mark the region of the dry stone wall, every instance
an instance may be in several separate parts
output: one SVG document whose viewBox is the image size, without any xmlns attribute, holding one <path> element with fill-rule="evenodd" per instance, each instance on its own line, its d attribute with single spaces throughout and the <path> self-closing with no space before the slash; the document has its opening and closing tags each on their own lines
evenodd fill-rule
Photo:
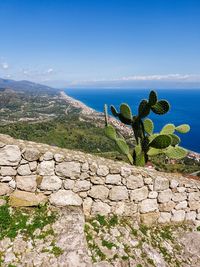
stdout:
<svg viewBox="0 0 200 267">
<path fill-rule="evenodd" d="M 60 207 L 72 205 L 73 206 L 82 206 L 85 216 L 93 216 L 97 214 L 107 215 L 112 213 L 121 216 L 131 216 L 144 223 L 150 224 L 156 222 L 160 223 L 181 222 L 186 220 L 193 221 L 200 226 L 200 182 L 182 177 L 181 175 L 163 173 L 148 169 L 142 168 L 137 168 L 121 162 L 116 162 L 77 151 L 73 151 L 36 143 L 12 139 L 10 136 L 0 135 L 0 196 L 9 196 L 9 203 L 13 206 L 33 206 L 50 201 L 52 205 Z M 3 197 L 0 201 L 1 206 L 4 202 Z"/>
</svg>

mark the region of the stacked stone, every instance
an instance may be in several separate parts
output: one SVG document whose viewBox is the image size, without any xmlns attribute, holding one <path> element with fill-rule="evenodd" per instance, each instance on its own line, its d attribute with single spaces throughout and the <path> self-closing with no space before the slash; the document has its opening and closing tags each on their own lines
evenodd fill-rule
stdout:
<svg viewBox="0 0 200 267">
<path fill-rule="evenodd" d="M 90 156 L 74 152 L 73 159 L 69 153 L 54 153 L 49 150 L 43 153 L 32 142 L 21 150 L 18 145 L 0 145 L 0 196 L 8 195 L 11 206 L 34 206 L 49 201 L 52 205 L 59 206 L 83 206 L 84 214 L 89 217 L 98 214 L 107 215 L 111 213 L 123 216 L 132 216 L 146 224 L 157 222 L 161 223 L 180 222 L 187 220 L 194 221 L 198 226 L 200 223 L 200 182 L 171 174 L 162 173 L 142 168 L 138 168 L 116 162 Z M 1 199 L 0 205 L 5 201 Z"/>
</svg>

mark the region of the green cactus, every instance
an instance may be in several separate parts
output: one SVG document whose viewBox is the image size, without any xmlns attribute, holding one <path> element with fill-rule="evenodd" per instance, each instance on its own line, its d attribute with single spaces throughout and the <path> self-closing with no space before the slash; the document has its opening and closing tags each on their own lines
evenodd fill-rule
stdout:
<svg viewBox="0 0 200 267">
<path fill-rule="evenodd" d="M 150 135 L 152 134 L 154 129 L 154 125 L 152 120 L 147 118 L 148 119 L 146 119 L 143 121 L 145 132 Z"/>
<path fill-rule="evenodd" d="M 117 132 L 113 126 L 108 124 L 108 117 L 107 108 L 106 104 L 104 108 L 105 118 L 105 134 L 107 137 L 115 142 L 118 149 L 122 154 L 126 155 L 130 163 L 140 166 L 144 166 L 148 160 L 148 156 L 153 156 L 163 154 L 170 158 L 179 159 L 185 157 L 188 151 L 179 146 L 180 140 L 179 136 L 175 135 L 175 131 L 182 133 L 187 133 L 190 129 L 190 125 L 184 124 L 177 126 L 173 124 L 166 124 L 159 133 L 154 133 L 154 124 L 152 120 L 146 117 L 150 114 L 151 110 L 154 114 L 162 115 L 168 112 L 170 108 L 168 101 L 164 100 L 158 100 L 157 94 L 155 91 L 151 91 L 149 95 L 148 100 L 145 99 L 140 102 L 137 115 L 133 115 L 131 109 L 128 105 L 124 103 L 120 105 L 119 113 L 114 106 L 111 106 L 111 110 L 112 114 L 116 117 L 123 123 L 131 126 L 136 140 L 136 144 L 131 155 L 129 147 L 124 138 Z"/>
</svg>

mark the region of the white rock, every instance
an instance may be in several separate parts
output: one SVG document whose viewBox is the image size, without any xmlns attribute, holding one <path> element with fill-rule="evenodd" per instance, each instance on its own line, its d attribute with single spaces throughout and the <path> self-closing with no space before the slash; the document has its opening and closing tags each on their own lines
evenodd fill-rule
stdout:
<svg viewBox="0 0 200 267">
<path fill-rule="evenodd" d="M 171 213 L 167 212 L 162 212 L 161 211 L 160 216 L 158 220 L 158 223 L 169 223 L 171 219 L 172 215 L 171 217 Z"/>
<path fill-rule="evenodd" d="M 54 176 L 44 176 L 40 185 L 40 189 L 42 190 L 46 190 L 55 191 L 61 188 L 62 184 L 62 180 L 57 176 L 53 175 Z"/>
<path fill-rule="evenodd" d="M 81 167 L 82 172 L 87 172 L 89 170 L 89 166 L 88 162 L 86 162 L 82 164 L 82 169 Z"/>
<path fill-rule="evenodd" d="M 158 195 L 158 202 L 161 203 L 165 203 L 170 201 L 172 197 L 172 193 L 171 189 L 169 189 L 161 191 Z"/>
<path fill-rule="evenodd" d="M 13 179 L 8 183 L 11 188 L 15 189 L 16 187 L 16 181 Z"/>
<path fill-rule="evenodd" d="M 153 199 L 157 198 L 158 194 L 158 192 L 154 191 L 150 191 L 148 197 L 148 198 Z"/>
<path fill-rule="evenodd" d="M 128 191 L 126 187 L 124 186 L 113 186 L 110 191 L 109 196 L 110 199 L 114 201 L 127 200 L 128 198 Z"/>
<path fill-rule="evenodd" d="M 108 188 L 102 185 L 94 185 L 93 187 L 92 185 L 91 191 L 90 189 L 89 196 L 91 196 L 93 198 L 97 199 L 104 200 L 108 198 L 109 190 Z"/>
<path fill-rule="evenodd" d="M 172 200 L 176 202 L 180 202 L 187 199 L 187 195 L 184 191 L 183 193 L 173 193 L 172 198 Z"/>
<path fill-rule="evenodd" d="M 63 163 L 59 163 L 56 167 L 56 174 L 59 176 L 68 177 L 72 178 L 80 176 L 81 168 L 80 163 L 78 162 L 61 162 Z"/>
<path fill-rule="evenodd" d="M 109 168 L 107 166 L 103 165 L 99 165 L 98 169 L 97 170 L 97 175 L 100 176 L 105 176 L 109 174 Z"/>
<path fill-rule="evenodd" d="M 63 181 L 63 184 L 64 188 L 68 190 L 69 189 L 73 189 L 74 187 L 75 181 L 74 181 L 70 179 L 67 179 Z"/>
<path fill-rule="evenodd" d="M 161 191 L 165 190 L 169 188 L 169 180 L 165 178 L 161 177 L 157 177 L 154 181 L 154 191 Z"/>
<path fill-rule="evenodd" d="M 188 221 L 195 221 L 197 216 L 196 212 L 194 211 L 189 211 L 191 212 L 186 212 L 186 215 L 185 220 Z"/>
<path fill-rule="evenodd" d="M 40 155 L 40 151 L 38 149 L 34 148 L 26 148 L 26 149 L 23 156 L 24 156 L 24 160 L 25 159 L 28 161 L 37 161 L 39 159 Z"/>
<path fill-rule="evenodd" d="M 16 185 L 18 189 L 25 191 L 31 192 L 35 192 L 37 187 L 37 185 L 36 176 L 34 175 L 30 176 L 17 176 L 16 179 Z"/>
<path fill-rule="evenodd" d="M 52 159 L 51 161 L 42 161 L 38 166 L 37 170 L 38 174 L 44 176 L 42 175 L 47 176 L 53 175 L 55 174 L 54 171 L 55 163 Z"/>
<path fill-rule="evenodd" d="M 53 153 L 50 151 L 49 151 L 45 152 L 45 154 L 43 156 L 43 160 L 48 161 L 48 160 L 52 160 L 54 157 Z"/>
<path fill-rule="evenodd" d="M 91 214 L 93 215 L 97 214 L 104 215 L 108 215 L 111 211 L 111 207 L 107 204 L 100 201 L 96 201 L 98 202 L 93 202 L 92 208 L 91 210 Z"/>
<path fill-rule="evenodd" d="M 19 147 L 15 145 L 7 145 L 2 148 L 0 148 L 0 166 L 17 166 L 19 163 L 21 159 L 21 153 Z"/>
<path fill-rule="evenodd" d="M 8 182 L 12 180 L 12 177 L 10 176 L 2 176 L 4 177 L 0 177 L 0 181 L 3 182 Z"/>
<path fill-rule="evenodd" d="M 26 164 L 24 165 L 20 165 L 17 170 L 18 174 L 22 176 L 24 176 L 31 175 L 31 171 L 29 165 L 30 164 Z"/>
<path fill-rule="evenodd" d="M 3 196 L 8 194 L 12 191 L 10 187 L 6 184 L 4 183 L 0 183 L 0 196 Z"/>
<path fill-rule="evenodd" d="M 121 167 L 121 175 L 126 178 L 127 177 L 130 175 L 131 175 L 131 169 L 126 167 Z"/>
<path fill-rule="evenodd" d="M 141 213 L 146 213 L 156 211 L 158 210 L 158 204 L 156 199 L 147 199 L 143 200 L 140 204 L 139 207 Z"/>
<path fill-rule="evenodd" d="M 119 185 L 121 184 L 121 176 L 118 174 L 110 174 L 106 176 L 106 181 L 104 181 L 108 184 Z"/>
<path fill-rule="evenodd" d="M 136 189 L 144 186 L 144 184 L 143 177 L 141 175 L 135 176 L 131 175 L 126 179 L 127 181 L 127 188 L 132 189 Z"/>
<path fill-rule="evenodd" d="M 60 190 L 50 195 L 49 200 L 52 205 L 59 206 L 80 206 L 82 203 L 82 199 L 76 194 L 70 190 Z"/>
<path fill-rule="evenodd" d="M 33 162 L 29 162 L 29 166 L 31 171 L 36 171 L 37 167 L 37 161 L 31 161 Z"/>
<path fill-rule="evenodd" d="M 75 182 L 74 190 L 72 191 L 76 192 L 87 191 L 91 188 L 91 184 L 90 182 L 85 180 L 83 180 Z"/>
<path fill-rule="evenodd" d="M 172 188 L 173 189 L 178 187 L 179 183 L 177 180 L 172 179 L 170 182 L 170 188 Z"/>
<path fill-rule="evenodd" d="M 142 187 L 131 191 L 130 196 L 131 201 L 137 201 L 135 202 L 141 201 L 147 198 L 148 196 L 148 190 L 147 186 L 144 186 Z"/>
<path fill-rule="evenodd" d="M 7 166 L 9 167 L 3 167 L 5 166 L 1 167 L 1 175 L 4 176 L 15 176 L 17 173 L 17 171 L 12 167 Z"/>
<path fill-rule="evenodd" d="M 58 153 L 57 152 L 54 156 L 55 161 L 60 163 L 63 162 L 64 158 L 64 155 Z"/>
<path fill-rule="evenodd" d="M 90 197 L 88 197 L 84 199 L 83 204 L 83 208 L 84 214 L 85 216 L 89 216 L 91 213 L 91 209 L 93 201 Z"/>
<path fill-rule="evenodd" d="M 181 222 L 185 220 L 185 211 L 183 210 L 173 210 L 172 213 L 173 214 L 171 220 L 173 222 Z"/>
<path fill-rule="evenodd" d="M 187 201 L 182 201 L 178 203 L 175 207 L 176 210 L 185 209 L 187 208 Z"/>
</svg>

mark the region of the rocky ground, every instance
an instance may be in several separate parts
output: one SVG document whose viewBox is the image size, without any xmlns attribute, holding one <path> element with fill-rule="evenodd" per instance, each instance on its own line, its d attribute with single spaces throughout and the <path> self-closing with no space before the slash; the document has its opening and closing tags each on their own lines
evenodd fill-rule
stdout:
<svg viewBox="0 0 200 267">
<path fill-rule="evenodd" d="M 65 267 L 109 267 L 113 266 L 120 267 L 132 266 L 137 267 L 154 266 L 159 267 L 178 266 L 183 267 L 196 266 L 200 266 L 200 229 L 191 224 L 179 224 L 159 226 L 146 226 L 141 224 L 137 224 L 134 218 L 129 218 L 113 216 L 107 217 L 98 215 L 85 221 L 81 208 L 77 207 L 72 207 L 59 209 L 46 206 L 35 208 L 18 209 L 7 206 L 5 199 L 1 199 L 0 216 L 0 266 L 5 267 L 26 267 L 39 266 L 46 267 L 50 266 Z"/>
</svg>

